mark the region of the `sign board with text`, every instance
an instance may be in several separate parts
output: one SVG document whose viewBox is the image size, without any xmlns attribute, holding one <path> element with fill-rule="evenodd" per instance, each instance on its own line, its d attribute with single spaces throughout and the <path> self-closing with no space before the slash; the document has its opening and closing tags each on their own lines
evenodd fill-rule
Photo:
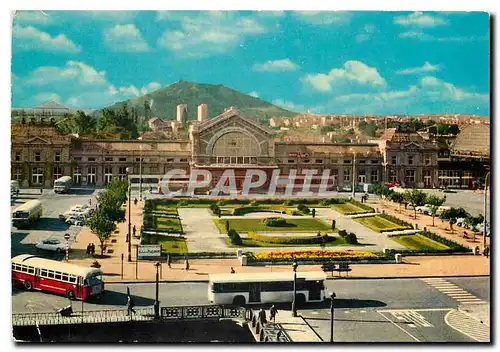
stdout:
<svg viewBox="0 0 500 352">
<path fill-rule="evenodd" d="M 155 257 L 159 257 L 161 256 L 162 248 L 161 244 L 157 245 L 139 245 L 138 248 L 138 256 L 141 258 L 147 257 L 150 258 Z"/>
</svg>

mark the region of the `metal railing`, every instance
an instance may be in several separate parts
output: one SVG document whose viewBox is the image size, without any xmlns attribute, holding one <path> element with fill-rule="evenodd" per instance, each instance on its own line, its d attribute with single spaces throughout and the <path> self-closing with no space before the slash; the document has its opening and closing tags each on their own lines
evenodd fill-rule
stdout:
<svg viewBox="0 0 500 352">
<path fill-rule="evenodd" d="M 75 311 L 69 316 L 63 316 L 59 313 L 20 313 L 12 314 L 12 326 L 36 326 L 37 324 L 41 326 L 54 325 L 88 324 L 97 323 L 109 323 L 135 321 L 154 321 L 154 307 L 150 308 L 134 308 L 134 312 L 128 313 L 127 309 L 111 310 L 81 311 Z M 161 307 L 161 311 L 160 320 L 168 321 L 177 320 L 196 320 L 219 319 L 232 319 L 245 320 L 245 309 L 241 308 L 219 306 L 217 305 L 205 305 L 202 306 Z"/>
</svg>

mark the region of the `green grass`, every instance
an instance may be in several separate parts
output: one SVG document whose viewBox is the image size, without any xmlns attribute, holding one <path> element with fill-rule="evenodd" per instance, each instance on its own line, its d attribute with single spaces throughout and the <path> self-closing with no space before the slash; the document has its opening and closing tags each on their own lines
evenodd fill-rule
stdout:
<svg viewBox="0 0 500 352">
<path fill-rule="evenodd" d="M 271 227 L 267 226 L 263 223 L 263 219 L 215 219 L 214 222 L 221 233 L 226 233 L 225 221 L 228 221 L 230 228 L 235 230 L 240 233 L 253 232 L 306 232 L 331 231 L 331 226 L 318 219 L 306 218 L 308 219 L 285 219 L 290 226 L 278 227 Z"/>
<path fill-rule="evenodd" d="M 343 204 L 332 204 L 331 207 L 343 214 L 346 214 L 354 212 L 363 213 L 369 213 L 373 211 L 363 209 L 353 204 L 349 203 L 345 203 Z"/>
<path fill-rule="evenodd" d="M 283 247 L 316 247 L 319 249 L 322 247 L 318 244 L 284 244 L 264 242 L 246 238 L 242 238 L 242 245 L 236 245 L 232 244 L 229 238 L 225 238 L 226 243 L 229 247 L 233 248 L 248 247 L 276 247 L 274 248 Z M 332 241 L 325 244 L 325 247 L 348 246 L 353 246 L 346 243 L 343 238 L 337 237 L 335 241 Z"/>
<path fill-rule="evenodd" d="M 369 228 L 377 232 L 391 231 L 408 229 L 408 227 L 401 226 L 379 216 L 370 216 L 368 217 L 356 218 L 355 220 L 360 223 Z"/>
<path fill-rule="evenodd" d="M 188 252 L 186 241 L 185 237 L 173 236 L 161 236 L 151 235 L 151 244 L 162 244 L 162 251 L 165 252 L 175 254 L 183 254 Z"/>
<path fill-rule="evenodd" d="M 156 220 L 156 229 L 159 231 L 166 231 L 170 230 L 174 231 L 176 230 L 180 231 L 182 228 L 181 226 L 180 219 L 176 218 L 167 218 L 157 217 Z"/>
<path fill-rule="evenodd" d="M 413 235 L 397 236 L 391 237 L 392 240 L 412 250 L 446 250 L 450 248 L 424 236 L 418 235 Z"/>
</svg>

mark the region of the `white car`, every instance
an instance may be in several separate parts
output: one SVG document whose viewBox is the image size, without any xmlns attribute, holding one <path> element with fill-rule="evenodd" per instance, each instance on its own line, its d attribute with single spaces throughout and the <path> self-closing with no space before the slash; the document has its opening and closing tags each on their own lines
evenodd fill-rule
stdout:
<svg viewBox="0 0 500 352">
<path fill-rule="evenodd" d="M 42 250 L 53 251 L 58 253 L 62 253 L 65 251 L 66 247 L 66 243 L 57 239 L 53 238 L 49 238 L 41 241 L 36 245 L 36 249 Z"/>
<path fill-rule="evenodd" d="M 71 216 L 66 219 L 66 223 L 71 225 L 80 226 L 84 226 L 85 224 L 85 218 L 81 215 L 77 215 L 75 216 Z"/>
<path fill-rule="evenodd" d="M 430 205 L 428 204 L 427 204 L 423 206 L 418 206 L 417 205 L 416 210 L 422 214 L 428 214 L 430 213 L 432 209 Z"/>
</svg>

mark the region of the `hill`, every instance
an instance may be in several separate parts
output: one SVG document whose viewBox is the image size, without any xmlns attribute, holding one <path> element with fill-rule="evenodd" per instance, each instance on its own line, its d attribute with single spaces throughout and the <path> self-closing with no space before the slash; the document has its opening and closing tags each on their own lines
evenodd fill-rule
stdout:
<svg viewBox="0 0 500 352">
<path fill-rule="evenodd" d="M 262 121 L 267 121 L 273 117 L 292 117 L 297 115 L 297 113 L 286 110 L 255 97 L 247 95 L 222 85 L 202 84 L 193 83 L 185 81 L 181 81 L 147 94 L 143 96 L 116 103 L 108 108 L 115 110 L 121 108 L 125 103 L 131 108 L 136 108 L 139 116 L 144 116 L 145 109 L 144 106 L 145 102 L 149 102 L 151 112 L 148 116 L 153 116 L 168 120 L 174 120 L 176 117 L 176 106 L 179 104 L 187 104 L 188 108 L 187 120 L 195 120 L 197 116 L 197 106 L 201 104 L 208 104 L 208 118 L 215 117 L 223 112 L 228 107 L 233 106 L 239 109 L 243 114 L 251 116 Z"/>
</svg>

